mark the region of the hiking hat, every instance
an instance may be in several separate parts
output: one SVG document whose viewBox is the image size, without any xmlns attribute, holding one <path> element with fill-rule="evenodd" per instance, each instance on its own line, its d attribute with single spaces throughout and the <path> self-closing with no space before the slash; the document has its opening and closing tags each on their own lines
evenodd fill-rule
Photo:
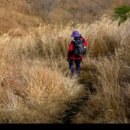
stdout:
<svg viewBox="0 0 130 130">
<path fill-rule="evenodd" d="M 73 34 L 72 32 L 71 37 L 78 38 L 76 37 L 81 37 L 81 34 L 77 31 L 73 31 Z"/>
</svg>

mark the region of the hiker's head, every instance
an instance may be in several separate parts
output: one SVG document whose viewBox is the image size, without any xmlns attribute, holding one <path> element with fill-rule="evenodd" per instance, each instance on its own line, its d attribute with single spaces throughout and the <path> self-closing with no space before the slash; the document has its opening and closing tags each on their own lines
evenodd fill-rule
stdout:
<svg viewBox="0 0 130 130">
<path fill-rule="evenodd" d="M 71 37 L 75 38 L 73 39 L 81 38 L 81 34 L 77 31 L 73 31 L 71 35 Z"/>
</svg>

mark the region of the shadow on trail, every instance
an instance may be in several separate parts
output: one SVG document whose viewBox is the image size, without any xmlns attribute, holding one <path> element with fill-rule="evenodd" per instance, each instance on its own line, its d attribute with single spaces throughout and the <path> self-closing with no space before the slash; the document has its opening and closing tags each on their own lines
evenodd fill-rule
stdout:
<svg viewBox="0 0 130 130">
<path fill-rule="evenodd" d="M 62 113 L 59 119 L 61 123 L 66 124 L 71 124 L 74 117 L 81 111 L 82 111 L 85 106 L 87 102 L 90 98 L 90 97 L 93 93 L 95 96 L 96 92 L 96 87 L 93 83 L 92 75 L 93 74 L 91 73 L 96 71 L 91 69 L 90 71 L 90 68 L 85 67 L 83 68 L 82 69 L 81 74 L 79 79 L 78 82 L 84 87 L 83 90 L 84 88 L 84 93 L 78 98 L 74 101 L 67 104 L 68 105 L 68 109 L 65 110 L 64 113 Z"/>
</svg>

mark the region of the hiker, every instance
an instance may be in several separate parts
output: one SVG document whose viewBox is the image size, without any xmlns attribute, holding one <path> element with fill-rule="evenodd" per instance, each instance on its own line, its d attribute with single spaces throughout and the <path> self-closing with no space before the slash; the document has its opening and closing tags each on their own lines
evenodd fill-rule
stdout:
<svg viewBox="0 0 130 130">
<path fill-rule="evenodd" d="M 82 62 L 83 58 L 86 54 L 86 50 L 87 52 L 86 48 L 88 45 L 88 43 L 84 37 L 82 37 L 82 35 L 77 31 L 73 31 L 71 35 L 71 36 L 73 39 L 69 44 L 68 52 L 68 56 L 69 68 L 71 71 L 72 76 L 76 74 L 78 77 L 80 73 L 80 66 Z"/>
</svg>

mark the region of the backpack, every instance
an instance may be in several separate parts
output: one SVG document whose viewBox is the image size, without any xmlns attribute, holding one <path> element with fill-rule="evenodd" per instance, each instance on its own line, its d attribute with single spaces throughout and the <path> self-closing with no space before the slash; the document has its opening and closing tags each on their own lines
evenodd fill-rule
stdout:
<svg viewBox="0 0 130 130">
<path fill-rule="evenodd" d="M 81 38 L 77 40 L 73 40 L 74 48 L 73 54 L 77 56 L 84 56 L 86 53 L 86 47 L 85 49 L 84 44 L 82 38 Z"/>
</svg>

